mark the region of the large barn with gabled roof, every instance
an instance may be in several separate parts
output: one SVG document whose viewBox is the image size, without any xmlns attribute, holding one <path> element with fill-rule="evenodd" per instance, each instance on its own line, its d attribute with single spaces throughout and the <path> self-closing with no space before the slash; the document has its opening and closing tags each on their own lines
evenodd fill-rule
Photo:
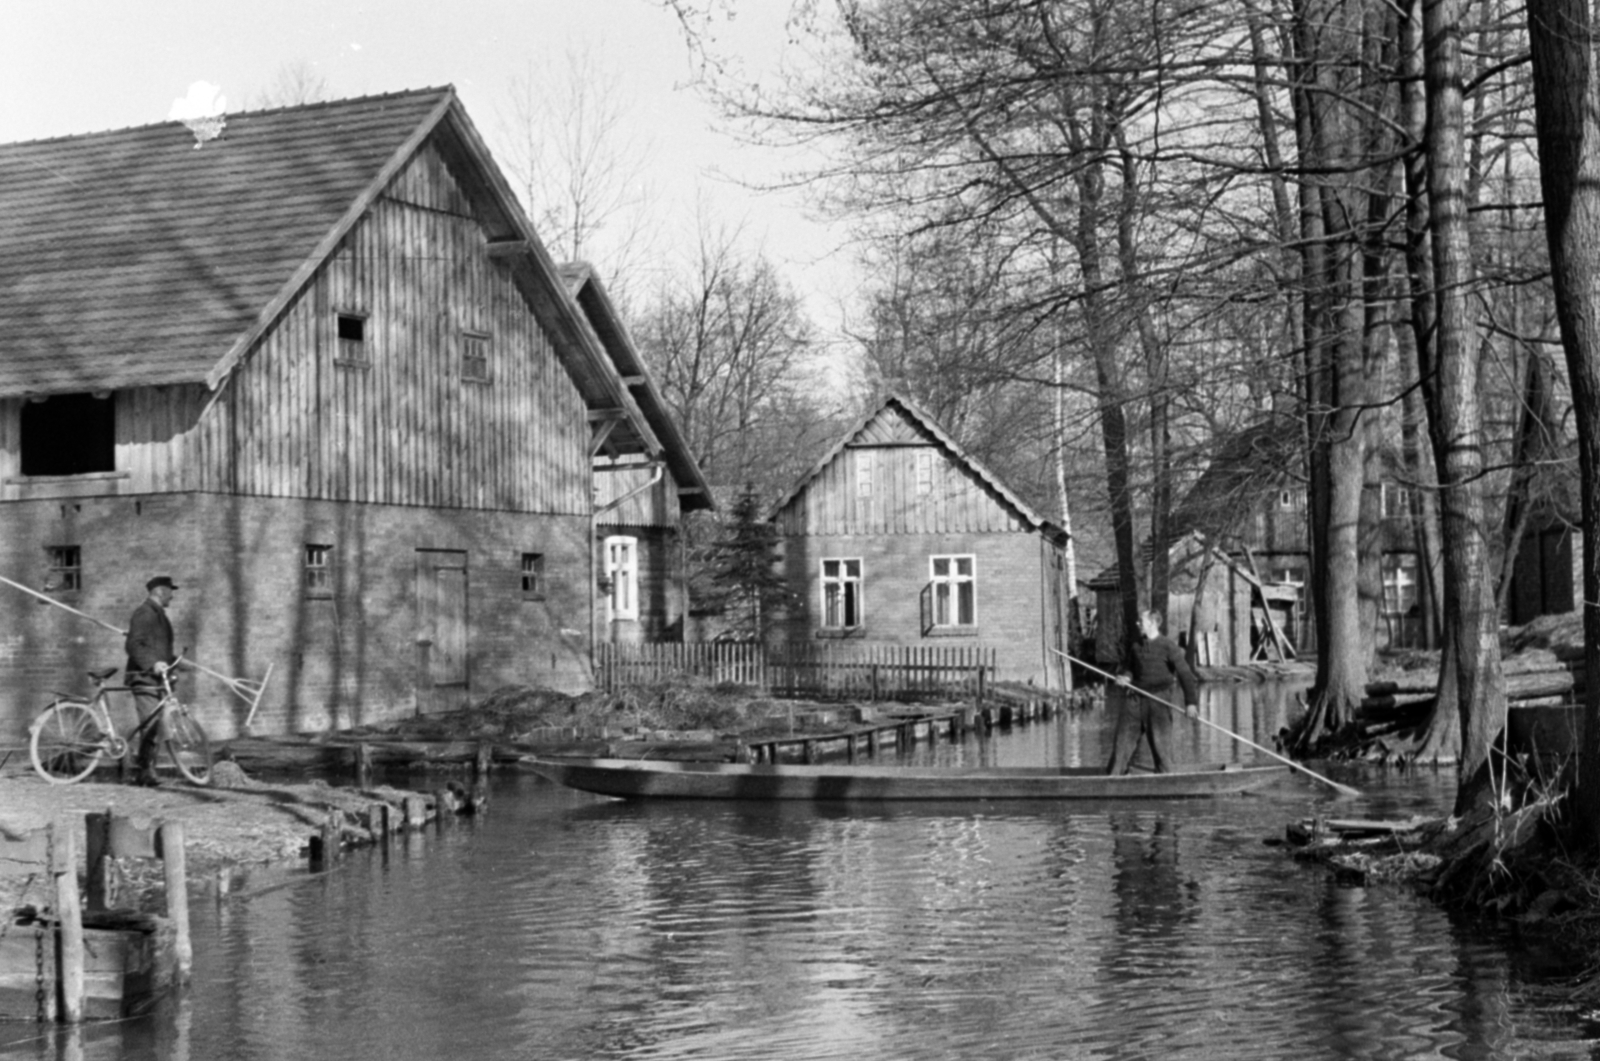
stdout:
<svg viewBox="0 0 1600 1061">
<path fill-rule="evenodd" d="M 212 670 L 250 678 L 273 672 L 254 723 L 262 731 L 312 730 L 449 707 L 508 683 L 586 688 L 594 640 L 608 627 L 596 548 L 595 463 L 668 469 L 654 489 L 703 489 L 692 460 L 663 440 L 615 360 L 539 240 L 451 87 L 225 116 L 221 137 L 203 143 L 179 122 L 0 146 L 0 495 L 0 573 L 98 619 L 124 624 L 150 574 L 171 574 L 182 587 L 172 613 L 178 641 Z M 122 661 L 120 639 L 68 612 L 0 587 L 0 736 L 15 739 L 53 690 L 81 686 L 83 670 Z M 246 708 L 202 676 L 193 691 L 219 734 L 241 729 Z"/>
</svg>

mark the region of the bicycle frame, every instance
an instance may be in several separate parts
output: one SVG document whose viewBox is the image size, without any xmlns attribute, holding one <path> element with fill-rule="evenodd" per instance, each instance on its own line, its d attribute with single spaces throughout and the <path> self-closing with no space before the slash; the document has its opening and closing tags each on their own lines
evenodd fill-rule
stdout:
<svg viewBox="0 0 1600 1061">
<path fill-rule="evenodd" d="M 58 695 L 58 699 L 37 718 L 30 734 L 30 749 L 36 770 L 49 781 L 65 784 L 84 779 L 101 757 L 126 761 L 130 748 L 159 744 L 180 774 L 195 784 L 208 784 L 211 759 L 209 743 L 203 728 L 174 690 L 173 672 L 183 662 L 181 657 L 158 674 L 159 687 L 108 684 L 116 669 L 88 672 L 95 690 L 89 697 Z M 113 693 L 134 694 L 134 709 L 143 715 L 126 734 L 119 732 L 110 704 Z M 141 701 L 146 691 L 155 699 L 154 708 L 145 713 Z M 61 712 L 75 710 L 80 713 L 77 722 L 63 723 Z M 153 755 L 147 765 L 154 765 Z"/>
</svg>

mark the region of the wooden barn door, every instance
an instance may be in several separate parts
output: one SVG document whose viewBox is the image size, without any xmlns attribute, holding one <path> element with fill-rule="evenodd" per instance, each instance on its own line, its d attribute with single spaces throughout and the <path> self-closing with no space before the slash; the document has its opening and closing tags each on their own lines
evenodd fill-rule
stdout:
<svg viewBox="0 0 1600 1061">
<path fill-rule="evenodd" d="M 468 654 L 469 640 L 466 551 L 419 550 L 417 567 L 418 653 L 417 704 L 420 713 L 448 711 L 465 705 L 469 689 Z"/>
</svg>

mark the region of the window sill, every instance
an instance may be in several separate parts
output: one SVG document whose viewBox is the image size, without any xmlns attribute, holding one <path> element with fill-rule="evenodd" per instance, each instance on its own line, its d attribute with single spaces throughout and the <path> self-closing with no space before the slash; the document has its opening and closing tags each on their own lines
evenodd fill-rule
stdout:
<svg viewBox="0 0 1600 1061">
<path fill-rule="evenodd" d="M 856 638 L 864 638 L 866 627 L 859 627 L 847 628 L 820 628 L 816 630 L 814 635 L 816 639 L 833 640 Z"/>
<path fill-rule="evenodd" d="M 118 484 L 130 480 L 130 473 L 123 471 L 111 471 L 55 476 L 21 476 L 9 477 L 4 480 L 4 485 L 14 491 L 13 496 L 20 499 L 90 496 L 118 492 Z"/>
<path fill-rule="evenodd" d="M 969 626 L 942 626 L 929 628 L 923 631 L 923 637 L 928 638 L 978 638 L 982 636 L 981 628 L 975 625 Z"/>
</svg>

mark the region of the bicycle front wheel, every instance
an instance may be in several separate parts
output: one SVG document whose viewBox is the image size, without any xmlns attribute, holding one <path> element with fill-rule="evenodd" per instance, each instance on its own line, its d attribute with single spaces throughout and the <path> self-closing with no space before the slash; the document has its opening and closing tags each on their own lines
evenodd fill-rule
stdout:
<svg viewBox="0 0 1600 1061">
<path fill-rule="evenodd" d="M 200 723 L 181 704 L 168 710 L 165 720 L 165 735 L 164 746 L 169 757 L 181 775 L 195 785 L 208 785 L 211 780 L 212 754 L 209 740 Z"/>
<path fill-rule="evenodd" d="M 30 748 L 33 765 L 42 778 L 54 784 L 67 784 L 79 781 L 90 774 L 97 766 L 105 749 L 105 735 L 95 713 L 88 704 L 72 701 L 57 701 L 48 707 L 31 725 Z"/>
</svg>

